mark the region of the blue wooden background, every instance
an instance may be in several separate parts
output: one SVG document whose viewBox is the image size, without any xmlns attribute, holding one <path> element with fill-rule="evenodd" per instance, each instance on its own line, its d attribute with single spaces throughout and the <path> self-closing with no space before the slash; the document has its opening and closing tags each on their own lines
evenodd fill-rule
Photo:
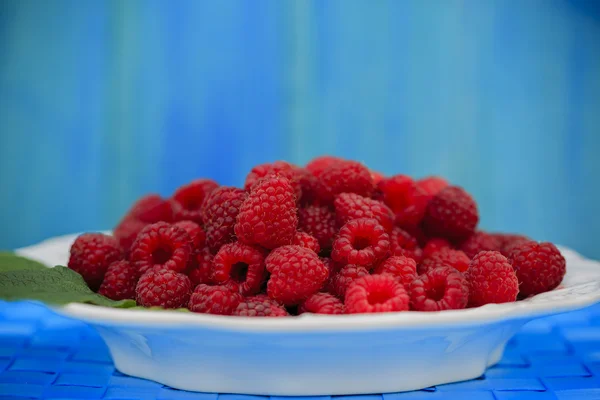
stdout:
<svg viewBox="0 0 600 400">
<path fill-rule="evenodd" d="M 135 197 L 151 190 L 168 196 L 177 186 L 199 176 L 210 176 L 225 184 L 241 184 L 252 164 L 279 159 L 302 163 L 319 154 L 330 153 L 361 160 L 384 173 L 441 174 L 471 191 L 479 201 L 483 228 L 524 232 L 537 238 L 568 245 L 589 256 L 600 258 L 600 159 L 600 1 L 535 0 L 322 1 L 160 1 L 0 0 L 0 248 L 13 248 L 66 232 L 111 228 Z"/>
</svg>

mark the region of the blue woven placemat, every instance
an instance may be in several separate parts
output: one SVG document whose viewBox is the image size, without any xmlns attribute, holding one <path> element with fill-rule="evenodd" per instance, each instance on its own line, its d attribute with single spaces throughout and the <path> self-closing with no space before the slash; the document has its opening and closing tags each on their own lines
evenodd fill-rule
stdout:
<svg viewBox="0 0 600 400">
<path fill-rule="evenodd" d="M 0 302 L 0 399 L 71 399 L 226 400 L 268 400 L 264 397 L 187 392 L 170 388 L 154 382 L 126 376 L 116 371 L 104 343 L 94 330 L 82 323 L 56 316 L 42 306 L 25 302 L 13 303 Z M 503 359 L 478 379 L 459 383 L 442 385 L 414 392 L 364 396 L 334 396 L 340 400 L 415 400 L 464 399 L 502 400 L 517 399 L 543 400 L 556 399 L 600 399 L 600 305 L 583 310 L 535 321 L 525 326 L 508 344 Z M 327 395 L 319 400 L 332 400 Z"/>
</svg>

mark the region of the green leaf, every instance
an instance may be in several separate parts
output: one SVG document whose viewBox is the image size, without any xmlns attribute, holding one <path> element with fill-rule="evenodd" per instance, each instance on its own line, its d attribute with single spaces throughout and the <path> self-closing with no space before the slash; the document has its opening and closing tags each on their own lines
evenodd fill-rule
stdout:
<svg viewBox="0 0 600 400">
<path fill-rule="evenodd" d="M 136 306 L 135 300 L 129 300 L 115 301 L 93 292 L 78 273 L 64 266 L 57 266 L 53 268 L 49 268 L 32 260 L 9 253 L 0 253 L 0 299 L 7 300 L 22 300 L 26 299 L 35 300 L 55 305 L 62 305 L 75 302 L 86 303 L 116 308 L 128 308 Z"/>
</svg>

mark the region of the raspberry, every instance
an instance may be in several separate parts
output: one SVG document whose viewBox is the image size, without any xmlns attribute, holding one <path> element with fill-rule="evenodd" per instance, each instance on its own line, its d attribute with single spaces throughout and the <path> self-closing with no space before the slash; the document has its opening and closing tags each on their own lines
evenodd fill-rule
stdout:
<svg viewBox="0 0 600 400">
<path fill-rule="evenodd" d="M 456 250 L 448 248 L 444 248 L 427 257 L 419 264 L 418 269 L 419 274 L 427 273 L 428 271 L 438 267 L 451 267 L 461 272 L 465 272 L 468 268 L 471 260 L 463 251 Z"/>
<path fill-rule="evenodd" d="M 219 186 L 215 181 L 208 179 L 198 179 L 177 189 L 172 198 L 172 203 L 175 221 L 190 220 L 199 224 L 202 225 L 203 221 L 202 216 L 202 208 L 204 201 L 209 194 Z"/>
<path fill-rule="evenodd" d="M 372 218 L 377 220 L 384 228 L 388 233 L 392 229 L 394 222 L 394 216 L 391 210 L 383 203 L 354 193 L 341 193 L 335 199 L 334 204 L 337 221 L 340 227 L 352 219 L 367 218 Z"/>
<path fill-rule="evenodd" d="M 374 270 L 374 274 L 387 274 L 391 275 L 402 283 L 405 288 L 408 289 L 413 280 L 417 277 L 417 266 L 415 261 L 411 258 L 403 256 L 392 256 L 378 265 Z"/>
<path fill-rule="evenodd" d="M 299 313 L 332 314 L 344 314 L 344 305 L 338 298 L 328 293 L 315 293 L 302 303 L 299 308 Z"/>
<path fill-rule="evenodd" d="M 68 263 L 68 267 L 81 275 L 89 287 L 95 291 L 99 288 L 104 278 L 106 272 L 110 264 L 123 258 L 123 254 L 119 244 L 114 237 L 98 233 L 87 233 L 78 236 L 70 248 L 70 257 Z"/>
<path fill-rule="evenodd" d="M 423 250 L 423 257 L 426 258 L 439 251 L 446 248 L 451 248 L 451 244 L 445 239 L 439 238 L 433 238 L 428 240 Z"/>
<path fill-rule="evenodd" d="M 235 241 L 235 235 L 234 228 L 240 208 L 243 202 L 247 198 L 247 193 L 241 189 L 230 187 L 219 187 L 209 194 L 205 202 L 203 212 L 204 227 L 206 231 L 206 243 L 211 250 L 216 253 L 222 245 Z"/>
<path fill-rule="evenodd" d="M 482 231 L 477 231 L 470 236 L 461 244 L 460 248 L 468 257 L 472 258 L 481 251 L 500 251 L 502 246 L 501 241 L 495 236 Z"/>
<path fill-rule="evenodd" d="M 382 180 L 385 178 L 384 175 L 379 172 L 371 170 L 371 176 L 375 185 L 376 185 Z"/>
<path fill-rule="evenodd" d="M 396 175 L 380 180 L 377 184 L 377 190 L 382 201 L 395 213 L 401 212 L 403 210 L 408 206 L 407 201 L 407 194 L 409 190 L 411 190 L 414 185 L 414 181 L 410 177 L 403 175 Z"/>
<path fill-rule="evenodd" d="M 267 270 L 271 273 L 267 286 L 267 292 L 270 298 L 280 302 L 287 306 L 298 304 L 321 289 L 327 281 L 328 275 L 328 269 L 313 251 L 299 246 L 290 245 L 281 247 L 272 251 L 267 257 L 265 261 Z"/>
<path fill-rule="evenodd" d="M 319 253 L 320 249 L 319 243 L 317 239 L 311 235 L 301 231 L 297 231 L 293 239 L 292 244 L 307 248 L 315 252 L 315 253 Z"/>
<path fill-rule="evenodd" d="M 265 295 L 256 295 L 258 296 L 249 297 L 240 302 L 236 309 L 234 310 L 232 315 L 254 317 L 281 317 L 289 315 L 283 306 Z"/>
<path fill-rule="evenodd" d="M 444 179 L 440 177 L 434 176 L 423 178 L 417 181 L 417 185 L 422 189 L 429 195 L 434 196 L 438 194 L 442 190 L 446 187 L 449 186 L 448 182 Z"/>
<path fill-rule="evenodd" d="M 98 293 L 113 300 L 134 299 L 136 294 L 135 291 L 138 278 L 137 271 L 127 260 L 120 260 L 112 263 L 107 270 L 102 283 L 99 288 Z"/>
<path fill-rule="evenodd" d="M 188 274 L 193 286 L 194 287 L 200 284 L 210 284 L 214 283 L 214 279 L 213 256 L 208 248 L 201 248 L 192 255 L 192 259 Z"/>
<path fill-rule="evenodd" d="M 139 234 L 131 249 L 130 259 L 132 263 L 137 269 L 140 275 L 155 267 L 164 267 L 180 273 L 186 269 L 192 249 L 191 246 L 191 240 L 185 229 L 163 222 L 159 222 L 145 227 Z"/>
<path fill-rule="evenodd" d="M 514 247 L 509 259 L 515 271 L 520 284 L 519 288 L 521 296 L 530 296 L 549 291 L 557 287 L 561 282 L 566 272 L 566 261 L 558 249 L 551 243 L 546 242 L 540 243 L 531 241 L 520 244 Z"/>
<path fill-rule="evenodd" d="M 418 311 L 437 311 L 457 309 L 462 309 L 466 307 L 469 297 L 469 286 L 467 281 L 463 275 L 455 269 L 450 267 L 437 267 L 430 270 L 413 281 L 409 291 L 410 295 L 411 309 Z"/>
<path fill-rule="evenodd" d="M 325 204 L 329 204 L 333 202 L 335 196 L 342 193 L 355 193 L 366 197 L 370 197 L 374 190 L 374 184 L 370 172 L 365 166 L 360 163 L 352 161 L 340 161 L 331 165 L 319 175 L 320 188 L 319 199 Z"/>
<path fill-rule="evenodd" d="M 188 308 L 193 312 L 200 313 L 205 313 L 223 315 L 231 315 L 243 300 L 243 297 L 237 292 L 232 290 L 226 286 L 209 286 L 205 284 L 201 284 L 196 287 L 189 300 Z"/>
<path fill-rule="evenodd" d="M 321 249 L 330 249 L 334 238 L 337 232 L 336 222 L 334 213 L 326 206 L 307 206 L 309 207 L 299 209 L 299 221 L 298 228 L 314 237 L 318 240 Z"/>
<path fill-rule="evenodd" d="M 242 295 L 250 295 L 258 293 L 265 278 L 265 273 L 264 256 L 262 250 L 237 242 L 223 245 L 215 256 L 213 261 L 214 275 L 214 281 L 220 284 L 229 284 L 233 288 L 237 288 Z"/>
<path fill-rule="evenodd" d="M 130 217 L 126 217 L 114 228 L 113 233 L 114 237 L 118 240 L 120 246 L 123 251 L 128 254 L 132 245 L 137 237 L 139 232 L 148 224 L 137 219 Z"/>
<path fill-rule="evenodd" d="M 517 277 L 513 268 L 507 259 L 497 251 L 484 251 L 477 254 L 472 260 L 465 274 L 469 284 L 469 297 L 468 306 L 475 307 L 490 303 L 502 303 L 515 301 L 519 290 L 519 286 Z"/>
<path fill-rule="evenodd" d="M 160 268 L 152 269 L 142 275 L 137 284 L 136 289 L 136 298 L 138 305 L 146 307 L 180 308 L 185 306 L 190 298 L 191 284 L 189 279 L 186 275 L 168 269 Z"/>
<path fill-rule="evenodd" d="M 317 177 L 307 170 L 302 168 L 297 167 L 295 173 L 300 184 L 302 195 L 301 195 L 299 203 L 303 205 L 310 205 L 315 203 L 318 201 L 318 197 L 321 190 L 319 187 L 320 183 Z"/>
<path fill-rule="evenodd" d="M 527 237 L 522 235 L 512 234 L 497 234 L 495 235 L 501 242 L 501 253 L 507 257 L 509 257 L 513 249 L 518 246 L 526 242 L 533 241 Z"/>
<path fill-rule="evenodd" d="M 460 187 L 454 186 L 448 186 L 440 192 L 429 202 L 423 222 L 426 233 L 430 236 L 437 236 L 445 238 L 451 241 L 459 241 L 466 238 L 473 233 L 479 219 L 478 212 L 476 204 L 470 195 Z"/>
<path fill-rule="evenodd" d="M 297 200 L 301 198 L 302 194 L 302 190 L 300 180 L 302 174 L 297 166 L 291 164 L 284 161 L 276 161 L 273 163 L 267 163 L 255 166 L 247 176 L 244 186 L 246 191 L 250 192 L 260 179 L 270 176 L 281 176 L 287 178 L 294 191 Z"/>
<path fill-rule="evenodd" d="M 321 175 L 322 172 L 331 166 L 340 162 L 345 161 L 344 159 L 338 157 L 325 155 L 324 156 L 320 156 L 313 159 L 306 165 L 305 169 L 307 170 L 317 177 Z"/>
<path fill-rule="evenodd" d="M 173 224 L 173 225 L 184 229 L 188 234 L 191 240 L 194 249 L 201 248 L 205 245 L 206 234 L 200 226 L 194 222 L 190 221 L 180 221 Z"/>
<path fill-rule="evenodd" d="M 139 199 L 131 208 L 125 218 L 133 218 L 146 223 L 167 222 L 171 222 L 173 217 L 173 212 L 171 203 L 160 196 L 156 194 L 149 194 Z"/>
<path fill-rule="evenodd" d="M 421 262 L 422 256 L 422 250 L 418 246 L 417 240 L 405 231 L 397 227 L 394 227 L 390 235 L 390 247 L 392 255 L 400 256 L 404 256 L 412 258 L 417 263 Z"/>
<path fill-rule="evenodd" d="M 396 220 L 396 225 L 415 234 L 424 216 L 427 205 L 431 199 L 430 195 L 408 176 L 400 175 L 396 175 L 379 182 L 378 187 L 382 200 L 394 212 Z"/>
<path fill-rule="evenodd" d="M 295 193 L 287 178 L 279 176 L 262 178 L 254 186 L 251 192 L 241 206 L 234 229 L 239 240 L 244 243 L 251 244 L 257 244 L 269 249 L 291 244 L 293 238 L 297 229 L 298 222 Z"/>
<path fill-rule="evenodd" d="M 328 291 L 332 294 L 342 299 L 345 297 L 346 290 L 350 283 L 359 278 L 365 276 L 369 275 L 369 271 L 364 267 L 351 264 L 341 267 L 341 270 L 334 275 L 330 281 L 328 287 Z"/>
<path fill-rule="evenodd" d="M 345 299 L 345 309 L 346 313 L 379 313 L 384 312 L 407 311 L 409 307 L 409 296 L 401 283 L 397 281 L 394 277 L 385 274 L 383 275 L 371 275 L 360 278 L 351 283 L 346 292 Z"/>
<path fill-rule="evenodd" d="M 341 262 L 348 264 L 355 264 L 366 267 L 372 267 L 385 257 L 390 249 L 390 239 L 384 228 L 374 219 L 368 219 L 364 218 L 349 221 L 343 226 L 333 244 L 333 248 L 331 256 L 334 261 Z"/>
</svg>

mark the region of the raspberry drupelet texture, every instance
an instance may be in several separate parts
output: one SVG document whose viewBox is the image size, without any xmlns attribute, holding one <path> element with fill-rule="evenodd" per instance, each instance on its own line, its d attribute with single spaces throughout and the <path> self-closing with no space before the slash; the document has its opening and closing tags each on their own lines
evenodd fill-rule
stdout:
<svg viewBox="0 0 600 400">
<path fill-rule="evenodd" d="M 411 258 L 403 256 L 392 256 L 387 259 L 378 265 L 373 272 L 375 274 L 389 274 L 401 282 L 406 289 L 408 289 L 413 280 L 417 277 L 417 266 L 415 261 Z"/>
<path fill-rule="evenodd" d="M 468 257 L 472 258 L 478 253 L 482 251 L 501 251 L 502 243 L 499 238 L 491 234 L 481 231 L 477 231 L 470 236 L 461 244 L 460 248 Z"/>
<path fill-rule="evenodd" d="M 237 242 L 223 245 L 214 258 L 213 263 L 213 267 L 214 273 L 213 278 L 216 283 L 228 285 L 233 288 L 237 288 L 242 295 L 246 296 L 255 294 L 259 292 L 262 284 L 266 277 L 263 250 L 255 247 Z"/>
<path fill-rule="evenodd" d="M 533 240 L 523 235 L 513 234 L 494 234 L 501 242 L 501 252 L 504 256 L 509 257 L 515 247 L 519 246 L 524 243 L 532 241 Z"/>
<path fill-rule="evenodd" d="M 214 279 L 213 256 L 209 249 L 205 247 L 194 252 L 191 257 L 190 266 L 188 270 L 188 276 L 192 282 L 192 286 L 194 287 L 200 284 L 214 284 Z"/>
<path fill-rule="evenodd" d="M 335 196 L 342 193 L 355 193 L 366 197 L 370 197 L 374 190 L 374 184 L 369 170 L 363 164 L 353 161 L 339 161 L 331 165 L 322 172 L 319 176 L 319 200 L 324 204 L 332 204 Z"/>
<path fill-rule="evenodd" d="M 439 238 L 432 238 L 428 240 L 423 249 L 423 257 L 426 258 L 439 251 L 445 248 L 452 248 L 451 244 L 445 239 Z"/>
<path fill-rule="evenodd" d="M 136 298 L 138 305 L 149 307 L 178 308 L 185 307 L 190 297 L 191 285 L 189 278 L 185 275 L 168 269 L 158 267 L 150 270 L 141 276 L 136 287 Z"/>
<path fill-rule="evenodd" d="M 390 239 L 384 228 L 374 219 L 352 219 L 341 228 L 337 237 L 334 241 L 331 256 L 333 260 L 339 262 L 347 264 L 354 264 L 370 268 L 374 266 L 386 256 L 390 249 Z"/>
<path fill-rule="evenodd" d="M 265 261 L 267 270 L 271 273 L 267 286 L 267 293 L 269 297 L 287 306 L 295 305 L 300 303 L 313 294 L 320 290 L 325 284 L 328 278 L 328 269 L 314 252 L 306 248 L 299 246 L 292 245 L 280 247 L 274 250 L 268 255 Z"/>
<path fill-rule="evenodd" d="M 204 205 L 203 212 L 204 228 L 206 232 L 206 243 L 213 253 L 216 253 L 222 245 L 235 241 L 235 235 L 234 228 L 239 211 L 243 202 L 246 198 L 247 194 L 244 190 L 233 187 L 219 187 L 210 193 L 207 198 Z"/>
<path fill-rule="evenodd" d="M 81 275 L 89 287 L 95 291 L 99 288 L 104 278 L 106 272 L 110 264 L 123 258 L 124 255 L 118 242 L 114 237 L 98 233 L 87 233 L 78 236 L 70 248 L 70 257 L 68 263 L 68 267 Z"/>
<path fill-rule="evenodd" d="M 332 314 L 344 314 L 344 305 L 338 298 L 328 293 L 315 293 L 303 302 L 299 307 L 299 313 Z"/>
<path fill-rule="evenodd" d="M 361 277 L 369 275 L 369 271 L 365 267 L 349 264 L 341 268 L 331 279 L 328 285 L 328 291 L 339 298 L 344 299 L 347 287 L 355 280 Z"/>
<path fill-rule="evenodd" d="M 365 218 L 372 218 L 377 220 L 384 228 L 388 233 L 392 229 L 394 222 L 394 216 L 392 212 L 386 205 L 379 201 L 353 193 L 341 193 L 335 198 L 334 203 L 336 218 L 339 226 L 343 226 L 347 222 L 354 219 Z"/>
<path fill-rule="evenodd" d="M 465 275 L 469 284 L 469 296 L 468 307 L 474 307 L 481 306 L 490 303 L 503 303 L 515 301 L 519 291 L 519 285 L 517 277 L 512 266 L 506 258 L 501 253 L 494 251 L 484 251 L 479 253 L 473 258 Z"/>
<path fill-rule="evenodd" d="M 462 309 L 466 307 L 469 299 L 469 286 L 467 281 L 463 274 L 451 267 L 438 267 L 429 270 L 414 280 L 410 286 L 409 292 L 410 296 L 411 308 L 417 311 L 438 311 L 456 309 Z"/>
<path fill-rule="evenodd" d="M 294 236 L 292 244 L 307 248 L 313 251 L 318 254 L 320 252 L 320 248 L 319 241 L 313 236 L 305 232 L 298 231 Z"/>
<path fill-rule="evenodd" d="M 99 288 L 98 293 L 113 300 L 135 299 L 136 295 L 135 291 L 138 278 L 137 271 L 135 267 L 125 260 L 121 260 L 112 263 L 107 270 L 102 283 Z"/>
<path fill-rule="evenodd" d="M 438 194 L 442 190 L 450 184 L 444 179 L 440 177 L 434 176 L 430 176 L 421 179 L 416 182 L 418 186 L 422 189 L 429 195 L 434 196 Z"/>
<path fill-rule="evenodd" d="M 167 200 L 156 194 L 149 194 L 136 201 L 127 214 L 125 218 L 133 218 L 146 223 L 167 222 L 171 222 L 173 218 L 173 212 L 171 203 Z"/>
<path fill-rule="evenodd" d="M 159 222 L 145 227 L 139 234 L 131 249 L 130 260 L 137 269 L 140 275 L 155 267 L 163 267 L 178 272 L 182 272 L 186 270 L 192 251 L 191 239 L 185 229 L 163 222 Z"/>
<path fill-rule="evenodd" d="M 206 238 L 206 234 L 202 228 L 196 223 L 191 221 L 180 221 L 173 224 L 173 225 L 184 229 L 188 234 L 191 240 L 192 245 L 193 249 L 198 249 L 204 247 Z"/>
<path fill-rule="evenodd" d="M 465 272 L 468 268 L 471 260 L 464 252 L 448 248 L 444 248 L 423 259 L 418 266 L 418 270 L 419 274 L 423 274 L 434 268 L 449 266 L 461 272 Z"/>
<path fill-rule="evenodd" d="M 407 232 L 398 227 L 394 227 L 390 235 L 390 251 L 392 255 L 409 257 L 414 259 L 417 264 L 422 260 L 422 249 L 418 245 L 416 238 L 415 238 Z"/>
<path fill-rule="evenodd" d="M 530 296 L 549 291 L 557 287 L 561 282 L 566 272 L 566 263 L 565 259 L 557 248 L 552 244 L 547 242 L 539 243 L 533 241 L 529 241 L 516 246 L 512 250 L 509 260 L 515 270 L 519 283 L 520 296 Z"/>
<path fill-rule="evenodd" d="M 344 305 L 346 313 L 379 313 L 384 312 L 407 311 L 409 308 L 409 297 L 402 284 L 393 277 L 384 273 L 383 275 L 371 275 L 360 278 L 351 283 L 346 292 Z"/>
<path fill-rule="evenodd" d="M 337 232 L 337 228 L 335 215 L 327 206 L 309 206 L 300 209 L 298 214 L 299 218 L 298 228 L 314 237 L 318 240 L 321 249 L 330 249 L 334 238 Z"/>
<path fill-rule="evenodd" d="M 250 192 L 260 179 L 270 176 L 276 176 L 278 175 L 287 178 L 294 191 L 297 200 L 301 198 L 302 194 L 302 191 L 300 179 L 302 174 L 299 167 L 283 161 L 274 161 L 276 162 L 262 164 L 255 166 L 246 177 L 244 187 L 247 192 Z"/>
<path fill-rule="evenodd" d="M 298 225 L 296 201 L 294 191 L 287 178 L 280 176 L 272 176 L 260 180 L 254 185 L 252 190 L 241 206 L 234 229 L 239 241 L 248 244 L 256 244 L 269 249 L 291 244 Z"/>
<path fill-rule="evenodd" d="M 189 299 L 188 307 L 190 311 L 198 313 L 204 313 L 222 315 L 231 315 L 243 300 L 243 297 L 237 291 L 233 290 L 227 286 L 210 286 L 205 284 L 201 284 L 197 286 Z"/>
<path fill-rule="evenodd" d="M 317 177 L 321 175 L 321 173 L 331 166 L 337 163 L 344 161 L 344 159 L 333 156 L 326 155 L 322 156 L 316 157 L 309 162 L 305 167 L 306 171 L 307 170 Z"/>
<path fill-rule="evenodd" d="M 470 195 L 463 189 L 457 186 L 448 186 L 439 192 L 428 204 L 423 222 L 423 225 L 428 236 L 442 237 L 451 241 L 460 241 L 465 239 L 473 233 L 478 222 L 479 217 L 476 203 Z"/>
<path fill-rule="evenodd" d="M 209 194 L 219 186 L 215 181 L 208 179 L 199 179 L 181 187 L 172 195 L 172 202 L 174 217 L 174 221 L 190 220 L 201 225 L 203 224 L 202 213 L 203 215 L 203 209 L 202 211 L 204 201 Z"/>
<path fill-rule="evenodd" d="M 139 232 L 148 224 L 134 218 L 127 217 L 122 220 L 119 223 L 113 230 L 113 236 L 117 239 L 122 250 L 127 256 L 130 251 L 132 245 L 137 237 Z"/>
<path fill-rule="evenodd" d="M 254 317 L 284 317 L 289 315 L 285 308 L 282 305 L 263 294 L 246 298 L 237 306 L 232 315 Z"/>
</svg>

